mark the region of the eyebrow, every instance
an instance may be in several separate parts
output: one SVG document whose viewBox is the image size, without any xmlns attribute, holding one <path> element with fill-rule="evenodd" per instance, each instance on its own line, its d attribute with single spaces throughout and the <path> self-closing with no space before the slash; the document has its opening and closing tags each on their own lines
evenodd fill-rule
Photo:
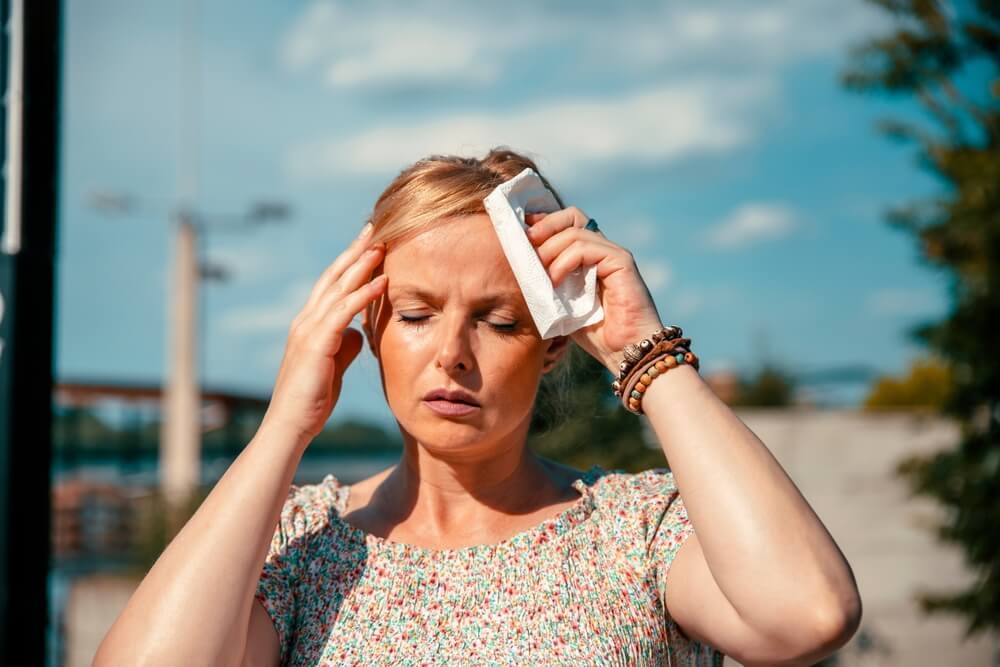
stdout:
<svg viewBox="0 0 1000 667">
<path fill-rule="evenodd" d="M 477 304 L 485 304 L 490 305 L 505 301 L 516 303 L 519 299 L 520 292 L 509 290 L 491 293 L 478 297 L 473 301 Z M 427 290 L 413 285 L 402 285 L 400 286 L 392 286 L 389 291 L 396 296 L 413 296 L 428 301 L 436 301 L 435 295 Z"/>
</svg>

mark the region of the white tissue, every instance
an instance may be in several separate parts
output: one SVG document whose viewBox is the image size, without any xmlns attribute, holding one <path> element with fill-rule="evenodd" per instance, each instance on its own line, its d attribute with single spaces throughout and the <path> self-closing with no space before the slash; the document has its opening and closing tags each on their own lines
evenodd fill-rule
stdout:
<svg viewBox="0 0 1000 667">
<path fill-rule="evenodd" d="M 580 267 L 564 278 L 558 288 L 554 288 L 549 276 L 526 232 L 525 214 L 540 212 L 549 213 L 559 210 L 558 202 L 533 169 L 527 168 L 516 176 L 498 186 L 483 201 L 506 256 L 516 278 L 538 331 L 543 339 L 569 334 L 580 328 L 601 321 L 604 315 L 597 291 L 596 265 Z"/>
</svg>

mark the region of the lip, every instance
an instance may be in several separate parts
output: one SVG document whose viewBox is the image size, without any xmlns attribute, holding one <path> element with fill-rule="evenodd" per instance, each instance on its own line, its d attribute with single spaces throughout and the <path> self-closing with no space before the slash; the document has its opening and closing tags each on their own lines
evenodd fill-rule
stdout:
<svg viewBox="0 0 1000 667">
<path fill-rule="evenodd" d="M 479 410 L 481 406 L 436 398 L 438 399 L 427 399 L 423 400 L 423 404 L 433 411 L 443 416 L 462 416 L 467 415 Z"/>
<path fill-rule="evenodd" d="M 471 394 L 463 390 L 459 389 L 450 390 L 443 388 L 437 388 L 430 391 L 423 396 L 424 401 L 445 401 L 455 403 L 468 404 L 475 407 L 479 407 L 479 404 Z"/>
</svg>

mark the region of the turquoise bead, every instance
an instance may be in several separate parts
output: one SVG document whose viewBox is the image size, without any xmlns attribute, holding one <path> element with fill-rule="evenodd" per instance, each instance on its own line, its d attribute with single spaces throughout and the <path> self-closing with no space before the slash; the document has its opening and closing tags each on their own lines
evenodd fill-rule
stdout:
<svg viewBox="0 0 1000 667">
<path fill-rule="evenodd" d="M 636 399 L 637 400 L 641 400 L 643 396 L 642 393 L 639 392 L 635 390 L 634 389 L 631 393 L 631 397 Z"/>
<path fill-rule="evenodd" d="M 674 356 L 679 364 L 684 363 L 685 357 L 684 353 L 679 353 Z"/>
</svg>

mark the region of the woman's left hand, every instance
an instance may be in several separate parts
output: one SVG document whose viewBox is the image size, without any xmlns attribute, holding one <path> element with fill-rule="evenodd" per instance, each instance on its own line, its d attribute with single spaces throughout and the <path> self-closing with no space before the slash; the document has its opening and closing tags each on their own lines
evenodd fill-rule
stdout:
<svg viewBox="0 0 1000 667">
<path fill-rule="evenodd" d="M 648 336 L 663 326 L 648 288 L 640 275 L 633 256 L 629 251 L 611 241 L 602 232 L 583 229 L 590 217 L 574 206 L 553 213 L 526 213 L 527 235 L 535 247 L 554 285 L 558 286 L 565 277 L 579 267 L 597 265 L 597 290 L 604 312 L 604 320 L 579 329 L 570 335 L 573 340 L 617 377 L 618 365 L 623 358 L 623 348 Z"/>
</svg>

